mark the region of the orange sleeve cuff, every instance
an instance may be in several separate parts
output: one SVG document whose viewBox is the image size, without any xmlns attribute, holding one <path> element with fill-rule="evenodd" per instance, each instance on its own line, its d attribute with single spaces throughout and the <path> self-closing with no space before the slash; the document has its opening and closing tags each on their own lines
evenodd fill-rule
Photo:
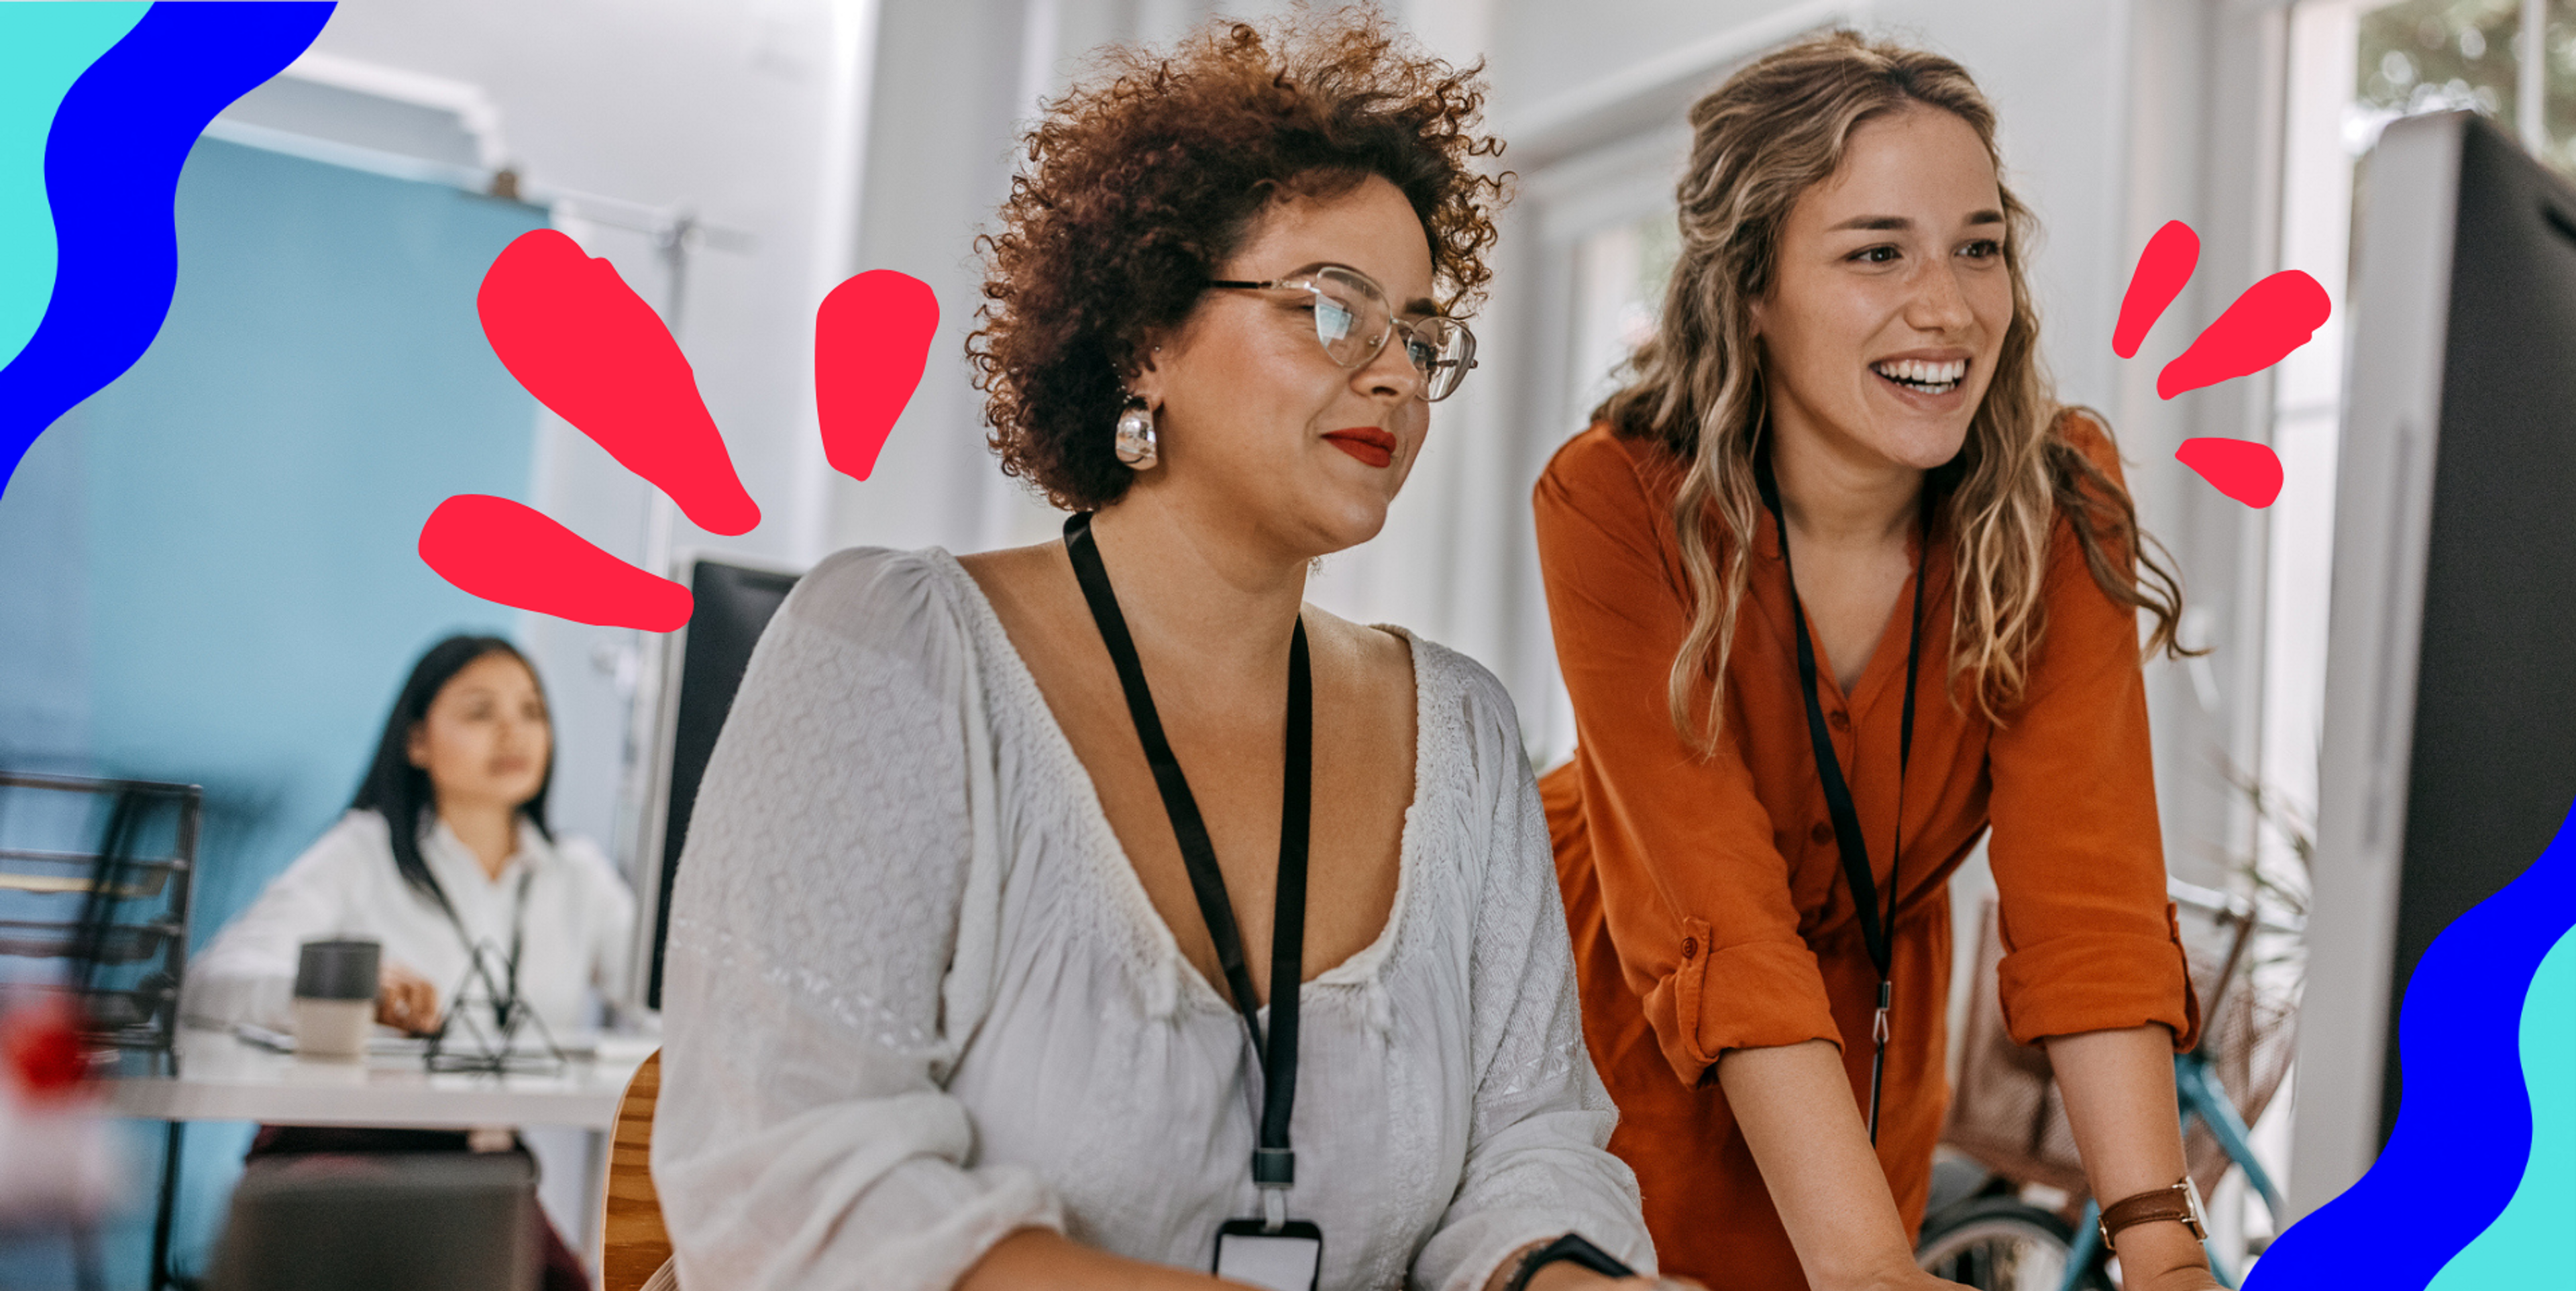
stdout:
<svg viewBox="0 0 2576 1291">
<path fill-rule="evenodd" d="M 2189 976 L 2173 905 L 2167 902 L 2167 936 L 2158 938 L 2125 933 L 2075 932 L 2011 948 L 1999 965 L 2001 1005 L 2009 1034 L 2017 1043 L 2031 1045 L 2046 1037 L 2161 1023 L 2172 1029 L 2176 1052 L 2186 1052 L 2196 1043 L 2201 1020 L 2199 1004 Z"/>
<path fill-rule="evenodd" d="M 1754 942 L 1711 949 L 1708 924 L 1696 918 L 1684 918 L 1680 961 L 1672 973 L 1655 982 L 1643 999 L 1645 1016 L 1677 1078 L 1690 1087 L 1702 1084 L 1721 1054 L 1730 1049 L 1778 1047 L 1820 1038 L 1840 1047 L 1841 1041 L 1814 954 L 1803 942 Z"/>
</svg>

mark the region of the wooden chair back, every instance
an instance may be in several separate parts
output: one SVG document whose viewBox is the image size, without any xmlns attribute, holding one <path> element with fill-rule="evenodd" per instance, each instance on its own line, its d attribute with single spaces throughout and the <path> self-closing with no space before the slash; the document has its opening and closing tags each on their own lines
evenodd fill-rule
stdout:
<svg viewBox="0 0 2576 1291">
<path fill-rule="evenodd" d="M 651 1132 L 659 1084 L 659 1051 L 644 1060 L 630 1081 L 620 1105 L 610 1147 L 602 1226 L 602 1280 L 605 1291 L 641 1291 L 673 1256 L 649 1166 Z"/>
</svg>

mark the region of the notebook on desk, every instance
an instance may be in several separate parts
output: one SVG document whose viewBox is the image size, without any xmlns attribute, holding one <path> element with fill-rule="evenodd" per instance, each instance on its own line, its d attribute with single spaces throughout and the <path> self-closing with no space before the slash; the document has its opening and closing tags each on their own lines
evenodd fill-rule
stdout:
<svg viewBox="0 0 2576 1291">
<path fill-rule="evenodd" d="M 366 1044 L 369 1058 L 388 1057 L 420 1057 L 426 1052 L 427 1038 L 379 1027 Z M 233 1034 L 245 1042 L 277 1053 L 293 1054 L 297 1052 L 296 1039 L 288 1033 L 250 1023 L 239 1023 L 232 1028 Z M 555 1048 L 568 1060 L 589 1060 L 598 1057 L 599 1045 L 597 1036 L 579 1035 L 556 1042 Z M 542 1054 L 546 1052 L 545 1041 L 539 1037 L 521 1036 L 514 1046 L 513 1053 Z"/>
</svg>

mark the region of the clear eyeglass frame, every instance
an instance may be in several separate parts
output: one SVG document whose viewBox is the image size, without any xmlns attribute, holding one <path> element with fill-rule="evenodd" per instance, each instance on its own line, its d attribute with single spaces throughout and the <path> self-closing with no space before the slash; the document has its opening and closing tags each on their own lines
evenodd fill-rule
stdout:
<svg viewBox="0 0 2576 1291">
<path fill-rule="evenodd" d="M 1312 296 L 1315 336 L 1329 358 L 1345 369 L 1358 369 L 1376 358 L 1392 334 L 1403 333 L 1406 357 L 1423 377 L 1418 393 L 1426 402 L 1437 402 L 1454 393 L 1468 371 L 1476 367 L 1474 334 L 1462 323 L 1438 314 L 1411 320 L 1397 318 L 1384 290 L 1371 277 L 1349 266 L 1319 262 L 1277 279 L 1263 281 L 1211 280 L 1210 288 L 1237 290 L 1298 290 Z"/>
</svg>

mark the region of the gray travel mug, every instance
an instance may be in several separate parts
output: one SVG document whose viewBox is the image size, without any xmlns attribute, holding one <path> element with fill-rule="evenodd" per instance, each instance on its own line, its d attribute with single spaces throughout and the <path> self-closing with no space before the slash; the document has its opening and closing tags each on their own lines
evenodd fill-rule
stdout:
<svg viewBox="0 0 2576 1291">
<path fill-rule="evenodd" d="M 381 946 L 373 940 L 331 939 L 302 944 L 293 1002 L 298 1057 L 345 1060 L 363 1057 L 377 1000 Z"/>
</svg>

